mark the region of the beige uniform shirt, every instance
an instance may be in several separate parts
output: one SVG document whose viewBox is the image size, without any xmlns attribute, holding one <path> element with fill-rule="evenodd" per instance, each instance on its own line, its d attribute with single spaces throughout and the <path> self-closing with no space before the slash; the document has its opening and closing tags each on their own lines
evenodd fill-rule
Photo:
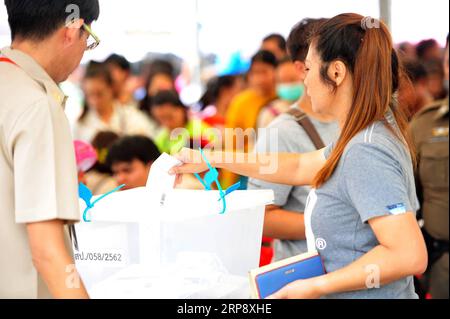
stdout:
<svg viewBox="0 0 450 319">
<path fill-rule="evenodd" d="M 0 277 L 0 298 L 50 298 L 47 288 L 37 273 L 33 265 L 27 235 L 26 224 L 57 219 L 68 221 L 78 221 L 80 217 L 78 205 L 77 177 L 74 151 L 69 124 L 63 109 L 66 97 L 40 65 L 29 56 L 19 51 L 6 48 L 1 50 L 0 54 L 14 61 L 17 65 L 0 61 Z"/>
</svg>

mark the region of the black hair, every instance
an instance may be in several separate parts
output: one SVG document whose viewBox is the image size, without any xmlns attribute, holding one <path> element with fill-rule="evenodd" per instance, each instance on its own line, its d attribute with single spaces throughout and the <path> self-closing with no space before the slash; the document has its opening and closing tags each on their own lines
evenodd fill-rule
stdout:
<svg viewBox="0 0 450 319">
<path fill-rule="evenodd" d="M 119 67 L 121 70 L 126 71 L 131 71 L 131 63 L 123 56 L 116 54 L 112 54 L 106 59 L 104 63 L 105 63 L 108 65 L 113 65 Z"/>
<path fill-rule="evenodd" d="M 185 125 L 187 123 L 189 118 L 188 111 L 188 107 L 185 105 L 183 103 L 180 99 L 178 93 L 175 91 L 170 91 L 165 90 L 167 91 L 161 91 L 155 95 L 152 99 L 152 103 L 149 111 L 152 112 L 150 111 L 154 108 L 162 107 L 161 106 L 169 104 L 176 108 L 183 110 L 185 115 L 184 117 L 184 121 Z"/>
<path fill-rule="evenodd" d="M 202 106 L 202 110 L 211 105 L 215 104 L 220 95 L 222 90 L 232 88 L 235 84 L 238 77 L 234 76 L 228 75 L 226 76 L 215 77 L 209 80 L 207 84 L 205 93 L 200 100 L 200 105 Z"/>
<path fill-rule="evenodd" d="M 184 109 L 188 109 L 187 108 L 182 102 L 179 97 L 178 93 L 174 91 L 170 91 L 165 90 L 167 91 L 162 91 L 158 93 L 153 97 L 152 102 L 152 108 L 154 107 L 158 107 L 166 104 L 170 104 L 176 107 Z"/>
<path fill-rule="evenodd" d="M 278 65 L 278 63 L 277 59 L 273 53 L 269 51 L 263 50 L 261 50 L 254 55 L 251 60 L 251 64 L 252 66 L 256 63 L 258 62 L 270 65 L 274 67 L 275 69 Z"/>
<path fill-rule="evenodd" d="M 148 67 L 149 72 L 149 77 L 153 76 L 157 74 L 165 74 L 169 76 L 173 79 L 175 78 L 175 69 L 172 63 L 166 60 L 161 59 L 157 59 L 150 63 Z"/>
<path fill-rule="evenodd" d="M 407 61 L 403 61 L 403 67 L 410 80 L 414 83 L 427 78 L 428 76 L 428 72 L 424 64 L 418 60 L 405 60 Z"/>
<path fill-rule="evenodd" d="M 416 46 L 416 53 L 418 58 L 420 59 L 424 59 L 426 54 L 428 50 L 439 45 L 435 39 L 429 39 L 419 42 Z"/>
<path fill-rule="evenodd" d="M 113 87 L 113 80 L 110 72 L 108 68 L 105 63 L 95 62 L 97 61 L 91 61 L 87 66 L 83 80 L 92 79 L 100 79 L 104 81 L 109 87 Z M 82 113 L 79 118 L 79 121 L 82 122 L 88 114 L 89 108 L 85 100 Z"/>
<path fill-rule="evenodd" d="M 111 175 L 112 173 L 109 165 L 107 165 L 107 157 L 111 147 L 116 141 L 120 138 L 118 134 L 110 131 L 102 131 L 95 136 L 92 141 L 92 145 L 96 151 L 98 158 L 97 162 L 94 166 L 90 171 L 96 171 L 100 173 L 105 174 Z"/>
<path fill-rule="evenodd" d="M 87 79 L 100 78 L 105 81 L 105 82 L 108 86 L 112 86 L 113 84 L 113 80 L 110 72 L 106 64 L 104 63 L 94 61 L 90 61 L 87 66 L 85 71 L 84 78 L 82 79 L 86 80 Z"/>
<path fill-rule="evenodd" d="M 263 39 L 263 42 L 272 41 L 276 41 L 278 48 L 284 52 L 286 52 L 286 47 L 287 47 L 285 38 L 280 34 L 270 34 Z"/>
<path fill-rule="evenodd" d="M 442 60 L 436 58 L 432 58 L 424 62 L 423 64 L 425 67 L 429 75 L 437 75 L 440 77 L 444 77 L 444 70 L 442 62 Z"/>
<path fill-rule="evenodd" d="M 74 13 L 72 9 L 76 6 L 80 14 L 79 18 L 84 20 L 85 23 L 89 25 L 94 21 L 98 19 L 100 11 L 98 0 L 5 0 L 8 16 L 8 20 L 11 31 L 11 35 L 12 41 L 18 37 L 38 41 L 42 40 L 51 35 L 57 30 L 65 24 L 67 19 Z"/>
<path fill-rule="evenodd" d="M 128 136 L 120 139 L 113 144 L 109 150 L 106 162 L 110 169 L 114 164 L 122 162 L 129 163 L 134 160 L 138 160 L 146 165 L 154 162 L 161 154 L 154 142 L 150 139 L 146 137 L 142 136 Z"/>
<path fill-rule="evenodd" d="M 147 79 L 145 85 L 145 90 L 147 91 L 153 81 L 156 76 L 163 75 L 170 79 L 175 85 L 175 69 L 173 65 L 169 61 L 163 60 L 154 60 L 149 66 L 148 64 Z M 147 92 L 146 95 L 140 104 L 140 110 L 145 113 L 152 118 L 151 112 L 150 110 L 152 106 L 153 102 L 152 101 L 153 97 Z"/>
<path fill-rule="evenodd" d="M 319 27 L 323 23 L 329 19 L 315 19 L 307 18 L 302 20 L 293 27 L 289 35 L 287 43 L 288 52 L 293 62 L 297 61 L 304 62 L 306 59 L 309 48 L 309 39 Z"/>
</svg>

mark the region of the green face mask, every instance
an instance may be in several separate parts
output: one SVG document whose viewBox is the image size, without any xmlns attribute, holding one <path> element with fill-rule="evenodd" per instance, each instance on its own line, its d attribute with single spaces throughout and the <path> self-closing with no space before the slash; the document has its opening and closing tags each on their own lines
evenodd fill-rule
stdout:
<svg viewBox="0 0 450 319">
<path fill-rule="evenodd" d="M 298 100 L 304 95 L 305 89 L 304 85 L 301 83 L 296 83 L 292 84 L 281 84 L 277 86 L 277 93 L 280 99 L 287 101 L 294 102 Z"/>
</svg>

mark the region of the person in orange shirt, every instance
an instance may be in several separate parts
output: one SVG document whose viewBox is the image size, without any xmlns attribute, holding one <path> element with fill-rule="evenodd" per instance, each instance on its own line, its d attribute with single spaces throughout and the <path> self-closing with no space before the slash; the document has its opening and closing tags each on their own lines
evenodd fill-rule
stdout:
<svg viewBox="0 0 450 319">
<path fill-rule="evenodd" d="M 276 89 L 276 70 L 278 65 L 277 60 L 274 54 L 268 51 L 260 51 L 251 59 L 251 65 L 248 76 L 249 82 L 249 88 L 234 98 L 226 114 L 226 128 L 228 129 L 225 134 L 224 149 L 229 150 L 248 152 L 253 148 L 254 140 L 257 138 L 255 134 L 247 134 L 248 140 L 244 138 L 236 138 L 236 134 L 229 129 L 242 129 L 244 132 L 250 128 L 256 132 L 257 122 L 260 112 L 264 107 L 277 98 Z M 234 184 L 239 180 L 239 176 L 223 171 L 221 180 L 222 186 L 229 187 Z M 243 187 L 246 184 L 244 180 Z"/>
</svg>

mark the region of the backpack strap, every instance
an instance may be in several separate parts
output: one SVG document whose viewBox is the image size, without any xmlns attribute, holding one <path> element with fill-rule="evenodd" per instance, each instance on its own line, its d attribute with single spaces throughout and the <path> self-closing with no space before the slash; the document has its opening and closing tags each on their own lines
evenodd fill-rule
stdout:
<svg viewBox="0 0 450 319">
<path fill-rule="evenodd" d="M 326 146 L 319 134 L 317 130 L 306 113 L 297 108 L 295 108 L 286 113 L 292 116 L 293 116 L 296 121 L 305 131 L 313 143 L 317 150 L 319 150 L 325 148 Z"/>
</svg>

